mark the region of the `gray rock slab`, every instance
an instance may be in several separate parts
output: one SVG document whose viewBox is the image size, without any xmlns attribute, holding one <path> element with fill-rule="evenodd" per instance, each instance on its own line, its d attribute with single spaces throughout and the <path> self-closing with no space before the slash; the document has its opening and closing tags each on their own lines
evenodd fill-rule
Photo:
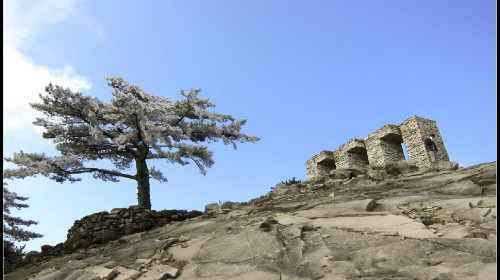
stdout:
<svg viewBox="0 0 500 280">
<path fill-rule="evenodd" d="M 172 267 L 172 266 L 160 264 L 161 265 L 155 265 L 149 268 L 147 272 L 146 272 L 139 278 L 137 279 L 142 280 L 162 280 L 168 278 L 166 277 L 176 278 L 179 272 L 179 269 Z"/>
<path fill-rule="evenodd" d="M 142 273 L 136 270 L 126 268 L 124 267 L 118 266 L 113 269 L 117 272 L 117 275 L 112 279 L 115 280 L 126 280 L 137 279 L 141 274 Z"/>
<path fill-rule="evenodd" d="M 336 280 L 353 279 L 357 279 L 361 277 L 361 273 L 356 267 L 354 263 L 349 261 L 336 261 L 332 262 L 332 267 L 331 272 L 327 274 L 322 278 L 320 279 L 331 280 Z"/>
<path fill-rule="evenodd" d="M 201 247 L 197 257 L 197 262 L 204 263 L 211 262 L 236 263 L 240 263 L 260 258 L 278 258 L 279 252 L 282 248 L 279 244 L 274 234 L 268 233 L 263 231 L 258 228 L 247 228 L 235 234 L 226 234 L 218 236 L 205 242 Z"/>
<path fill-rule="evenodd" d="M 64 279 L 67 280 L 109 280 L 113 279 L 117 272 L 115 270 L 106 268 L 105 267 L 91 266 L 93 267 L 89 267 L 82 270 L 76 270 L 68 274 L 68 276 Z"/>
<path fill-rule="evenodd" d="M 372 212 L 374 204 L 373 199 L 366 199 L 364 200 L 358 200 L 343 202 L 332 200 L 331 203 L 327 203 L 321 204 L 313 208 L 308 210 L 298 211 L 295 213 L 299 216 L 312 219 L 315 218 L 323 218 L 341 216 L 354 216 L 376 214 L 375 211 L 371 213 L 367 212 L 367 206 Z M 380 213 L 377 214 L 380 215 Z"/>
<path fill-rule="evenodd" d="M 208 236 L 204 236 L 196 238 L 195 238 L 188 241 L 182 246 L 174 246 L 169 248 L 168 251 L 172 256 L 175 259 L 182 261 L 190 261 L 196 257 L 197 257 L 200 250 L 204 243 L 210 239 L 212 237 Z"/>
<path fill-rule="evenodd" d="M 485 223 L 481 223 L 481 227 L 489 229 L 497 229 L 497 224 L 496 220 L 494 221 L 490 221 Z"/>
<path fill-rule="evenodd" d="M 284 225 L 302 225 L 300 226 L 306 225 L 310 225 L 312 224 L 312 220 L 311 219 L 299 216 L 292 215 L 288 215 L 284 214 L 286 215 L 277 215 L 275 218 L 275 219 L 279 224 Z"/>
<path fill-rule="evenodd" d="M 464 238 L 459 240 L 450 238 L 432 238 L 431 240 L 433 243 L 442 245 L 446 247 L 457 251 L 466 252 L 470 254 L 482 257 L 485 261 L 492 262 L 496 261 L 496 244 L 492 242 L 485 239 L 477 238 L 468 239 L 470 238 Z"/>
<path fill-rule="evenodd" d="M 198 279 L 215 280 L 225 279 L 232 280 L 262 280 L 264 279 L 275 280 L 286 279 L 280 277 L 280 271 L 271 269 L 266 263 L 257 263 L 253 264 L 245 263 L 237 264 L 215 263 L 206 263 L 204 264 L 189 264 L 183 268 L 183 272 L 175 279 L 184 280 Z"/>
<path fill-rule="evenodd" d="M 416 240 L 409 240 L 404 242 L 393 242 L 372 248 L 370 247 L 354 252 L 351 256 L 352 261 L 357 269 L 361 272 L 363 276 L 371 275 L 380 277 L 382 279 L 387 276 L 394 275 L 407 276 L 411 276 L 413 271 L 407 271 L 407 267 L 413 265 L 423 266 L 422 260 L 426 258 L 428 250 L 432 247 L 426 243 L 423 247 Z"/>
<path fill-rule="evenodd" d="M 94 273 L 83 270 L 76 270 L 71 272 L 63 279 L 68 280 L 90 280 L 99 279 L 97 275 Z"/>
<path fill-rule="evenodd" d="M 352 217 L 345 217 L 321 218 L 312 220 L 314 225 L 325 228 L 347 228 L 352 230 L 365 231 L 374 233 L 389 234 L 397 233 L 401 236 L 415 238 L 426 238 L 435 237 L 435 235 L 421 223 L 413 220 L 405 216 L 393 215 L 385 215 L 383 216 L 374 216 Z"/>
<path fill-rule="evenodd" d="M 491 213 L 491 209 L 489 208 L 473 208 L 471 209 L 463 209 L 455 211 L 452 215 L 452 218 L 458 221 L 467 220 L 473 221 L 476 222 L 480 222 L 484 220 L 489 213 Z"/>
<path fill-rule="evenodd" d="M 442 207 L 442 209 L 437 211 L 436 213 L 447 215 L 450 215 L 457 211 L 466 210 L 470 209 L 469 204 L 470 203 L 474 205 L 478 205 L 476 204 L 483 198 L 477 197 L 469 197 L 465 198 L 453 199 L 449 199 L 435 200 L 431 202 L 433 203 L 428 205 Z"/>
<path fill-rule="evenodd" d="M 286 211 L 292 211 L 300 208 L 307 205 L 307 202 L 291 202 L 289 203 L 285 203 L 277 204 L 273 205 L 273 208 L 277 210 Z"/>
<path fill-rule="evenodd" d="M 66 273 L 58 269 L 54 268 L 48 268 L 50 269 L 43 270 L 38 274 L 35 276 L 31 278 L 28 279 L 32 280 L 64 280 L 66 275 Z"/>
<path fill-rule="evenodd" d="M 84 271 L 97 275 L 98 279 L 106 280 L 110 280 L 111 279 L 116 275 L 116 271 L 112 269 L 105 268 L 105 267 L 98 266 L 94 266 L 92 267 L 88 267 L 84 269 Z"/>
<path fill-rule="evenodd" d="M 86 262 L 81 260 L 71 260 L 62 266 L 61 265 L 61 269 L 68 271 L 82 269 L 89 266 L 90 265 Z"/>
<path fill-rule="evenodd" d="M 472 196 L 477 196 L 482 194 L 482 189 L 481 187 L 470 180 L 465 180 L 467 181 L 462 181 L 450 184 L 440 188 L 436 189 L 436 192 L 443 194 L 453 195 Z"/>
<path fill-rule="evenodd" d="M 482 198 L 477 202 L 477 206 L 480 207 L 492 208 L 497 206 L 497 198 L 495 197 L 484 197 L 486 198 Z"/>
<path fill-rule="evenodd" d="M 459 225 L 455 226 L 450 226 L 439 229 L 435 234 L 444 238 L 464 238 L 470 234 L 473 230 L 473 229 L 474 228 L 466 226 Z"/>
</svg>

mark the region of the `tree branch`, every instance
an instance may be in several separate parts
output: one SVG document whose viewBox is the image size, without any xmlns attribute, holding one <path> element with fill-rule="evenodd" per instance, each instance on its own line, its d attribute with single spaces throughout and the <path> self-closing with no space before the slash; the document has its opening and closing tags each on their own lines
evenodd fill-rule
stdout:
<svg viewBox="0 0 500 280">
<path fill-rule="evenodd" d="M 78 169 L 66 171 L 63 171 L 63 173 L 70 175 L 74 174 L 78 174 L 87 173 L 97 172 L 114 176 L 123 177 L 131 179 L 136 180 L 136 176 L 134 175 L 124 174 L 116 171 L 108 170 L 97 168 L 82 168 Z"/>
</svg>

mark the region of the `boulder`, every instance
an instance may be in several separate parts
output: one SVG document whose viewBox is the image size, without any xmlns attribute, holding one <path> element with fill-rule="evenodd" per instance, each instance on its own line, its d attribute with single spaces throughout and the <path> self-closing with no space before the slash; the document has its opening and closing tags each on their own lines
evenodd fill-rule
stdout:
<svg viewBox="0 0 500 280">
<path fill-rule="evenodd" d="M 272 192 L 273 195 L 283 195 L 287 193 L 290 189 L 291 188 L 284 185 L 286 184 L 280 183 L 275 186 L 273 191 Z M 224 209 L 224 205 L 223 203 L 223 207 Z"/>
<path fill-rule="evenodd" d="M 397 161 L 399 162 L 391 163 L 386 165 L 386 172 L 391 175 L 406 174 L 413 172 L 420 170 L 419 169 L 416 164 L 412 163 L 413 162 L 401 161 Z"/>
<path fill-rule="evenodd" d="M 221 209 L 232 209 L 237 207 L 238 205 L 238 203 L 236 203 L 227 201 L 223 203 L 221 207 Z"/>
<path fill-rule="evenodd" d="M 150 268 L 149 268 L 147 272 L 140 277 L 139 280 L 160 280 L 165 279 L 168 277 L 173 278 L 177 277 L 178 273 L 179 273 L 179 269 L 172 267 L 168 265 L 155 265 Z"/>
<path fill-rule="evenodd" d="M 324 183 L 324 186 L 329 189 L 336 188 L 338 188 L 343 182 L 343 180 L 341 179 L 330 179 Z"/>
<path fill-rule="evenodd" d="M 352 172 L 350 177 L 356 177 L 367 173 L 367 168 L 357 167 L 358 168 L 351 167 L 353 168 L 347 168 L 343 170 L 348 171 Z"/>
<path fill-rule="evenodd" d="M 118 266 L 114 268 L 117 273 L 117 276 L 112 280 L 124 280 L 137 279 L 141 274 L 139 271 L 131 269 L 126 268 L 124 267 Z"/>
<path fill-rule="evenodd" d="M 387 176 L 387 172 L 384 170 L 369 170 L 366 174 L 366 178 L 370 180 L 377 181 L 383 181 Z"/>
<path fill-rule="evenodd" d="M 204 216 L 209 217 L 214 217 L 218 215 L 223 213 L 223 212 L 220 206 L 216 203 L 211 203 L 213 204 L 209 204 L 205 205 L 205 210 L 203 214 Z"/>
<path fill-rule="evenodd" d="M 459 168 L 459 164 L 455 162 L 451 161 L 449 162 L 438 162 L 437 169 L 441 171 L 448 170 L 457 170 Z"/>
<path fill-rule="evenodd" d="M 329 173 L 328 177 L 332 179 L 350 179 L 351 177 L 351 171 L 347 170 L 333 170 Z"/>
<path fill-rule="evenodd" d="M 470 180 L 465 180 L 467 181 L 461 181 L 452 183 L 440 188 L 436 189 L 436 192 L 443 194 L 451 195 L 472 196 L 476 196 L 481 195 L 482 191 L 481 187 Z"/>
</svg>

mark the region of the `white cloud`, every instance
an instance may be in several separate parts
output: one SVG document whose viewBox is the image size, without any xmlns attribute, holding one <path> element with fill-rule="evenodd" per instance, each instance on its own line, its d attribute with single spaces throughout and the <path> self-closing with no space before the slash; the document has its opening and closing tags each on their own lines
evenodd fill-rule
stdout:
<svg viewBox="0 0 500 280">
<path fill-rule="evenodd" d="M 34 38 L 51 25 L 61 22 L 69 18 L 74 14 L 76 10 L 75 6 L 76 0 L 41 0 L 37 1 L 29 0 L 3 0 L 4 14 L 4 42 L 17 48 L 24 44 L 29 43 L 30 38 Z"/>
<path fill-rule="evenodd" d="M 4 132 L 41 133 L 32 123 L 38 113 L 30 107 L 28 103 L 40 101 L 38 94 L 44 93 L 44 89 L 50 82 L 59 85 L 70 88 L 74 91 L 88 90 L 91 86 L 89 79 L 76 74 L 72 67 L 68 65 L 61 69 L 52 69 L 41 65 L 37 65 L 34 61 L 24 56 L 20 50 L 29 47 L 32 39 L 38 37 L 42 37 L 44 32 L 52 25 L 59 23 L 71 17 L 75 12 L 75 0 L 47 0 L 39 1 L 5 0 L 4 5 L 4 35 L 3 50 L 4 63 L 3 67 L 4 73 L 3 97 L 4 107 Z"/>
<path fill-rule="evenodd" d="M 50 83 L 70 88 L 74 91 L 90 90 L 91 84 L 89 79 L 77 73 L 66 61 L 58 61 L 53 64 L 67 65 L 58 69 L 37 64 L 33 58 L 26 57 L 22 52 L 35 47 L 40 48 L 35 42 L 43 41 L 46 33 L 51 31 L 51 27 L 57 24 L 62 24 L 66 21 L 80 19 L 86 28 L 98 36 L 102 36 L 98 24 L 87 19 L 76 6 L 76 0 L 3 0 L 4 13 L 3 63 L 3 80 L 4 154 L 8 156 L 13 152 L 17 152 L 21 149 L 28 152 L 44 152 L 50 154 L 55 151 L 52 143 L 48 140 L 40 138 L 41 129 L 31 124 L 40 113 L 30 107 L 29 103 L 41 101 L 38 95 L 45 92 L 45 87 Z M 34 205 L 32 209 L 24 209 L 22 215 L 28 215 L 27 219 L 39 221 L 40 225 L 27 229 L 42 233 L 46 236 L 21 245 L 27 245 L 27 250 L 39 250 L 41 244 L 54 244 L 64 240 L 64 236 L 56 234 L 67 230 L 67 225 L 54 224 L 50 220 L 57 213 L 52 210 L 47 210 L 45 205 L 47 192 L 45 187 L 55 187 L 37 177 L 35 188 L 29 190 L 30 204 Z M 27 193 L 25 187 L 31 184 L 24 182 L 9 182 L 9 187 L 20 194 Z"/>
<path fill-rule="evenodd" d="M 32 61 L 26 58 L 18 51 L 9 46 L 4 46 L 4 63 L 3 67 L 4 72 L 3 76 L 4 80 L 3 91 L 4 113 L 4 131 L 10 131 L 17 132 L 35 128 L 32 123 L 37 115 L 37 112 L 29 106 L 29 102 L 40 102 L 39 94 L 45 92 L 45 88 L 50 82 L 64 87 L 68 87 L 75 91 L 89 90 L 92 84 L 87 78 L 77 75 L 71 67 L 67 66 L 63 69 L 52 69 L 42 66 L 38 66 Z"/>
</svg>

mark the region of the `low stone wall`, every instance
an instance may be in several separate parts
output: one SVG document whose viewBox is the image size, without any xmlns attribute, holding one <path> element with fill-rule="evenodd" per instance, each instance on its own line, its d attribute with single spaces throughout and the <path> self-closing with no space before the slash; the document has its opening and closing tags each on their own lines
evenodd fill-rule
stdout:
<svg viewBox="0 0 500 280">
<path fill-rule="evenodd" d="M 158 211 L 150 210 L 137 206 L 132 206 L 128 208 L 115 208 L 108 213 L 107 211 L 97 213 L 84 217 L 80 220 L 75 221 L 73 226 L 68 231 L 67 240 L 65 244 L 68 248 L 87 247 L 85 245 L 105 243 L 109 241 L 117 239 L 122 236 L 148 230 L 165 225 L 172 221 L 180 221 L 195 217 L 202 215 L 201 211 L 173 210 L 166 210 Z"/>
<path fill-rule="evenodd" d="M 54 246 L 48 245 L 41 246 L 41 252 L 32 251 L 27 254 L 21 265 L 49 260 L 53 257 L 71 253 L 79 249 L 86 248 L 95 244 L 101 244 L 116 240 L 123 236 L 135 233 L 147 231 L 155 228 L 163 226 L 173 221 L 182 221 L 190 218 L 194 218 L 202 215 L 202 211 L 172 210 L 164 210 L 158 211 L 146 209 L 138 206 L 131 206 L 128 208 L 115 208 L 110 212 L 104 211 L 86 216 L 79 220 L 75 221 L 72 227 L 68 230 L 67 239 L 64 243 L 60 243 Z"/>
</svg>

